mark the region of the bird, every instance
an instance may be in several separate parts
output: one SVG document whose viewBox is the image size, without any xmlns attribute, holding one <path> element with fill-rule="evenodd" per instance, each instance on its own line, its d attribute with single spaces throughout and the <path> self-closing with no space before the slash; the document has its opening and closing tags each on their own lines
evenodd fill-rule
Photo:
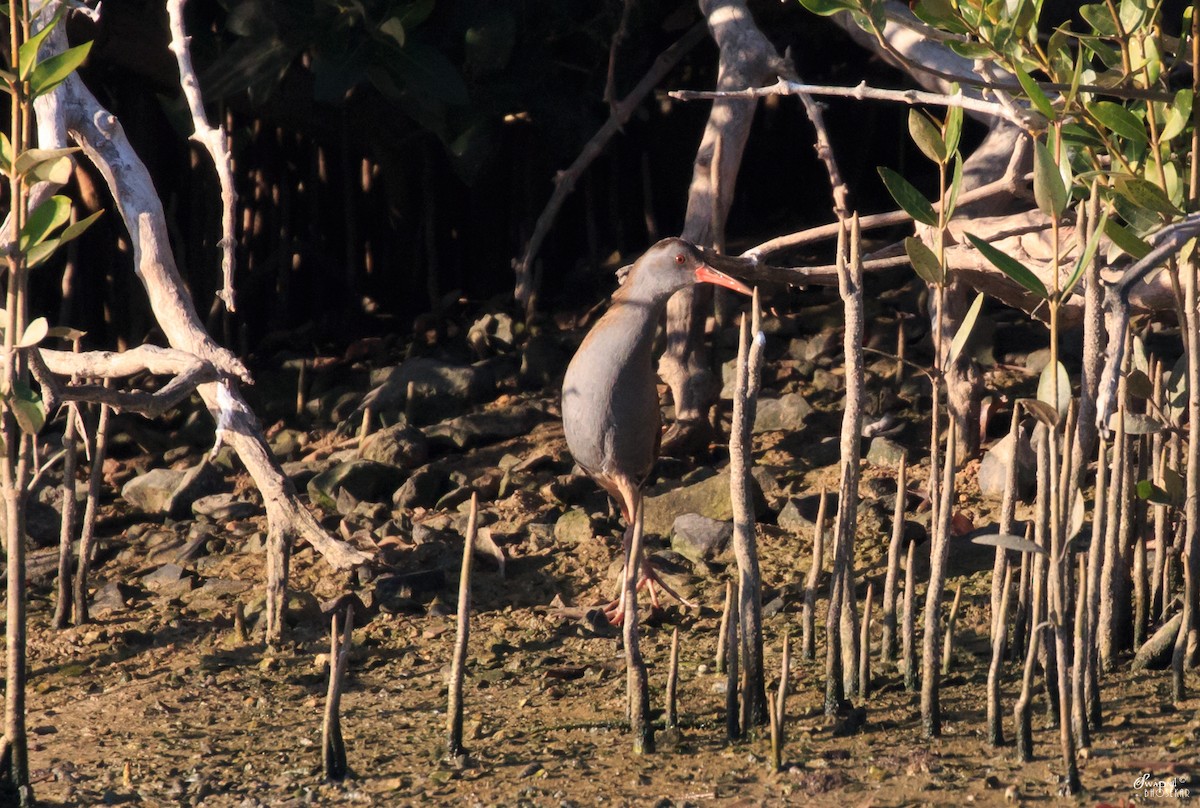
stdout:
<svg viewBox="0 0 1200 808">
<path fill-rule="evenodd" d="M 632 265 L 607 310 L 585 337 L 568 366 L 563 381 L 561 414 L 567 445 L 576 463 L 616 501 L 626 526 L 623 543 L 626 568 L 642 559 L 629 559 L 634 523 L 642 498 L 642 486 L 657 459 L 661 436 L 661 421 L 653 349 L 656 330 L 670 296 L 693 283 L 706 282 L 751 295 L 751 288 L 716 266 L 732 272 L 754 266 L 755 260 L 718 255 L 679 238 L 666 238 L 653 245 Z M 639 588 L 649 585 L 652 602 L 657 603 L 653 582 L 679 598 L 644 564 Z M 604 608 L 609 620 L 615 624 L 623 620 L 623 596 Z"/>
</svg>

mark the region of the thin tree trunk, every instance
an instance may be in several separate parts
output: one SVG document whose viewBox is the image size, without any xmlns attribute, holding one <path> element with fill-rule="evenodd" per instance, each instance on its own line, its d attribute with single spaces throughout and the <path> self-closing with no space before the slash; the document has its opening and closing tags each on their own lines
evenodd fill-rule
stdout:
<svg viewBox="0 0 1200 808">
<path fill-rule="evenodd" d="M 99 414 L 91 453 L 92 463 L 89 475 L 88 494 L 81 529 L 78 556 L 74 582 L 74 623 L 79 626 L 90 622 L 88 594 L 88 580 L 93 551 L 97 513 L 103 478 L 103 467 L 106 454 L 109 416 L 111 411 L 107 405 L 99 404 Z"/>
<path fill-rule="evenodd" d="M 801 658 L 812 661 L 815 656 L 815 630 L 814 626 L 816 598 L 820 575 L 823 566 L 826 525 L 827 492 L 822 488 L 820 495 L 817 518 L 815 523 L 811 564 L 807 579 L 802 614 L 802 627 Z"/>
<path fill-rule="evenodd" d="M 1004 556 L 1004 574 L 999 608 L 994 615 L 992 641 L 992 654 L 987 683 L 987 722 L 989 743 L 993 746 L 998 747 L 1004 745 L 1000 680 L 1002 672 L 1004 649 L 1007 641 L 1008 619 L 1013 573 L 1011 564 Z"/>
<path fill-rule="evenodd" d="M 926 595 L 922 664 L 921 712 L 923 735 L 928 738 L 938 737 L 941 733 L 939 655 L 941 635 L 940 612 L 949 553 L 949 526 L 952 508 L 957 442 L 957 422 L 951 418 L 949 425 L 944 467 L 944 478 L 940 495 L 940 510 L 936 518 L 931 550 L 930 579 Z"/>
<path fill-rule="evenodd" d="M 55 629 L 64 629 L 68 626 L 72 612 L 72 593 L 71 554 L 75 535 L 78 507 L 76 488 L 77 450 L 76 444 L 77 430 L 77 420 L 80 416 L 78 405 L 71 403 L 66 408 L 66 426 L 63 438 L 64 456 L 59 554 L 57 593 L 53 623 Z"/>
<path fill-rule="evenodd" d="M 883 634 L 880 653 L 881 666 L 889 663 L 896 654 L 897 642 L 897 618 L 896 614 L 897 586 L 899 577 L 900 557 L 903 541 L 907 493 L 907 454 L 901 458 L 898 468 L 896 501 L 893 513 L 893 525 L 887 560 L 887 569 L 884 586 L 882 606 L 883 624 Z"/>
</svg>

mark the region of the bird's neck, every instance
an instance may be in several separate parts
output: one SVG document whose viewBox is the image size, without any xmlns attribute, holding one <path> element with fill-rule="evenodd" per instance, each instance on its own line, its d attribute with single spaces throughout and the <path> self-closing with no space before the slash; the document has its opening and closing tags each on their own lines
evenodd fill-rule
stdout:
<svg viewBox="0 0 1200 808">
<path fill-rule="evenodd" d="M 602 325 L 614 356 L 626 361 L 642 354 L 649 356 L 658 324 L 666 303 L 666 298 L 661 300 L 636 294 L 635 290 L 622 288 L 613 297 L 612 304 L 602 319 Z M 602 326 L 598 323 L 597 330 Z"/>
</svg>

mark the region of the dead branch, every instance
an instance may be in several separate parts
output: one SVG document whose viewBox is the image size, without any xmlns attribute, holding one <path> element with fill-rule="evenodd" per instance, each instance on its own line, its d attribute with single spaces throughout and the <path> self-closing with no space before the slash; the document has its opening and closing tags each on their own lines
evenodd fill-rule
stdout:
<svg viewBox="0 0 1200 808">
<path fill-rule="evenodd" d="M 237 198 L 234 182 L 231 151 L 225 129 L 210 124 L 205 111 L 190 53 L 190 37 L 186 35 L 183 17 L 183 7 L 186 0 L 168 0 L 167 7 L 171 37 L 170 49 L 176 56 L 180 77 L 180 85 L 190 111 L 194 129 L 191 139 L 203 145 L 213 160 L 221 189 L 222 211 L 222 235 L 218 245 L 222 251 L 222 289 L 218 294 L 229 312 L 236 311 L 233 281 L 235 266 L 235 214 Z"/>
<path fill-rule="evenodd" d="M 534 305 L 536 291 L 532 268 L 533 262 L 561 207 L 586 169 L 603 151 L 606 144 L 625 124 L 647 94 L 651 92 L 686 54 L 704 38 L 704 26 L 698 23 L 661 54 L 646 74 L 623 100 L 613 105 L 608 119 L 585 145 L 572 165 L 555 176 L 555 187 L 550 199 L 539 216 L 523 255 L 512 264 L 516 274 L 515 298 L 529 313 Z"/>
<path fill-rule="evenodd" d="M 339 633 L 338 612 L 331 617 L 331 627 L 329 665 L 329 679 L 322 731 L 322 767 L 327 780 L 343 780 L 348 770 L 346 752 L 340 724 L 340 700 L 352 642 L 354 611 L 351 603 L 346 609 L 345 625 Z"/>
<path fill-rule="evenodd" d="M 460 577 L 457 610 L 457 630 L 448 689 L 448 753 L 452 758 L 464 754 L 463 739 L 463 703 L 462 688 L 470 633 L 471 583 L 472 560 L 478 522 L 478 495 L 472 493 L 467 529 L 465 535 Z"/>
</svg>

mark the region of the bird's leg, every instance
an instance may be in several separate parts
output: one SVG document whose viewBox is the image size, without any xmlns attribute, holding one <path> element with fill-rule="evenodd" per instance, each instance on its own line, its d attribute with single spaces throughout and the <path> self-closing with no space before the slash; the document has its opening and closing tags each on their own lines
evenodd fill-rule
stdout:
<svg viewBox="0 0 1200 808">
<path fill-rule="evenodd" d="M 637 563 L 640 573 L 637 584 L 637 591 L 645 589 L 649 595 L 652 610 L 659 610 L 661 606 L 655 585 L 689 609 L 697 609 L 697 605 L 685 599 L 666 583 L 657 572 L 647 557 L 643 546 L 639 548 Z M 628 506 L 620 501 L 622 513 L 627 525 L 623 538 L 622 546 L 626 570 L 633 559 L 631 557 L 634 521 L 630 514 L 636 513 L 642 499 L 640 490 L 634 488 L 631 497 L 632 502 Z M 606 617 L 612 625 L 619 625 L 623 622 L 625 606 L 625 591 L 622 584 L 618 596 L 603 608 Z"/>
</svg>

